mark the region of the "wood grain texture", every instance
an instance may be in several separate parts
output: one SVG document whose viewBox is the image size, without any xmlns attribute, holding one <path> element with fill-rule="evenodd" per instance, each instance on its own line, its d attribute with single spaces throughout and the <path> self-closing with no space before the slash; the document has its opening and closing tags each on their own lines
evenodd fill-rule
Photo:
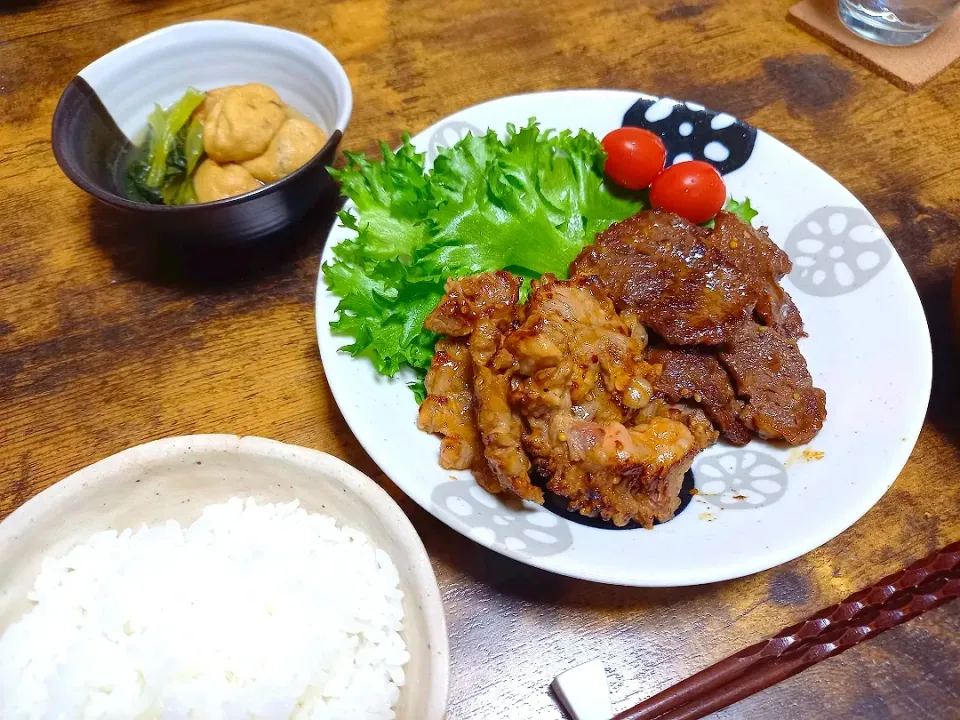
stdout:
<svg viewBox="0 0 960 720">
<path fill-rule="evenodd" d="M 909 96 L 786 22 L 787 1 L 553 0 L 549 3 L 478 0 L 342 0 L 329 2 L 188 0 L 15 0 L 0 12 L 0 516 L 75 469 L 129 446 L 164 436 L 202 432 L 257 434 L 332 452 L 378 478 L 412 518 L 433 558 L 448 612 L 453 652 L 451 720 L 562 718 L 547 686 L 556 673 L 598 656 L 608 669 L 617 711 L 960 537 L 960 433 L 950 327 L 950 277 L 960 257 L 959 69 L 953 68 Z M 907 264 L 928 312 L 935 350 L 934 390 L 928 419 L 910 462 L 889 493 L 867 516 L 833 542 L 789 564 L 742 580 L 679 591 L 617 589 L 550 576 L 488 552 L 452 532 L 403 497 L 375 468 L 345 426 L 326 385 L 312 328 L 314 284 L 332 201 L 320 208 L 289 239 L 256 254 L 203 257 L 176 255 L 113 226 L 58 170 L 49 145 L 50 118 L 61 90 L 80 67 L 127 40 L 175 21 L 217 17 L 268 23 L 306 33 L 320 40 L 344 63 L 357 99 L 344 149 L 374 151 L 377 137 L 395 143 L 403 130 L 417 131 L 462 107 L 509 93 L 573 87 L 626 87 L 698 101 L 745 118 L 794 147 L 849 187 L 879 219 Z M 955 718 L 960 702 L 960 608 L 955 602 L 718 714 L 717 718 Z M 876 341 L 896 342 L 897 328 Z"/>
</svg>

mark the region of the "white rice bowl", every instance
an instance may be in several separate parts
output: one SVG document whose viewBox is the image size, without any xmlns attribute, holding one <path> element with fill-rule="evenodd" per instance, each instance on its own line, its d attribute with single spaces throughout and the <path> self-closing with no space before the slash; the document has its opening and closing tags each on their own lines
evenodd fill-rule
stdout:
<svg viewBox="0 0 960 720">
<path fill-rule="evenodd" d="M 389 657 L 390 642 L 365 631 L 376 624 L 374 616 L 348 619 L 365 630 L 350 635 L 358 642 L 357 663 L 376 663 L 369 652 L 384 652 L 384 664 L 402 670 L 404 684 L 387 670 L 387 676 L 400 692 L 393 709 L 398 720 L 442 720 L 446 713 L 450 666 L 446 625 L 437 580 L 422 542 L 404 512 L 377 483 L 340 459 L 319 451 L 262 438 L 231 435 L 189 435 L 166 438 L 133 447 L 85 467 L 35 495 L 0 522 L 0 636 L 47 602 L 64 566 L 48 560 L 68 557 L 73 549 L 109 529 L 150 527 L 153 535 L 177 537 L 164 527 L 170 519 L 181 525 L 184 542 L 206 506 L 225 504 L 231 497 L 255 498 L 261 512 L 268 503 L 287 505 L 296 497 L 306 513 L 335 518 L 337 529 L 352 528 L 389 556 L 400 582 L 388 583 L 389 571 L 376 552 L 362 571 L 346 561 L 321 557 L 312 572 L 296 567 L 297 558 L 286 552 L 274 568 L 260 557 L 260 547 L 244 560 L 271 583 L 261 582 L 251 591 L 231 594 L 194 570 L 195 579 L 206 588 L 201 594 L 201 609 L 219 603 L 209 628 L 196 621 L 192 628 L 221 642 L 234 653 L 225 659 L 212 652 L 193 653 L 200 640 L 165 617 L 157 617 L 159 606 L 167 602 L 172 618 L 180 610 L 165 596 L 143 600 L 135 584 L 124 594 L 112 590 L 111 602 L 98 604 L 102 626 L 112 633 L 138 631 L 140 647 L 172 652 L 173 662 L 163 662 L 155 655 L 137 657 L 132 671 L 150 678 L 174 676 L 181 666 L 197 674 L 231 671 L 221 685 L 254 673 L 257 687 L 297 692 L 304 664 L 324 665 L 325 655 L 300 637 L 339 637 L 341 595 L 314 600 L 319 590 L 348 593 L 350 572 L 380 580 L 381 600 L 400 618 L 409 661 Z M 28 656 L 69 652 L 79 622 L 60 618 L 55 629 L 47 626 L 29 637 Z M 83 658 L 89 669 L 78 666 L 68 676 L 75 687 L 95 677 L 94 667 L 120 692 L 134 687 L 129 678 L 112 678 L 116 656 L 98 654 Z M 244 617 L 255 611 L 259 603 L 275 602 L 271 633 L 243 625 Z M 160 562 L 127 562 L 133 577 L 149 584 L 163 572 Z M 8 695 L 9 673 L 0 669 L 0 718 L 10 719 L 3 704 L 23 703 L 18 686 L 15 701 Z M 122 540 L 108 536 L 96 542 L 126 548 L 143 541 L 132 532 Z M 315 702 L 317 717 L 331 717 L 332 687 L 320 691 L 328 707 Z M 147 631 L 146 620 L 152 628 L 169 627 L 180 645 Z M 76 613 L 76 598 L 64 593 L 61 606 Z M 232 717 L 249 718 L 251 707 L 229 709 Z M 84 585 L 70 574 L 70 591 L 80 594 Z M 29 686 L 25 667 L 20 660 L 13 670 Z M 63 720 L 82 717 L 77 708 L 69 707 Z M 370 556 L 355 536 L 357 558 Z M 194 562 L 190 559 L 172 584 L 184 578 Z M 398 586 L 401 611 L 397 612 L 391 592 Z M 364 701 L 379 692 L 377 684 L 364 692 Z M 144 603 L 128 614 L 126 607 L 131 600 Z M 39 664 L 28 671 L 35 677 L 45 674 Z M 233 572 L 234 591 L 244 575 Z M 286 717 L 282 704 L 272 717 Z M 43 603 L 27 599 L 38 591 Z M 166 556 L 166 550 L 153 549 L 154 556 Z M 317 687 L 324 680 L 310 678 Z M 391 626 L 384 620 L 383 635 Z"/>
<path fill-rule="evenodd" d="M 207 506 L 198 520 L 185 529 L 174 521 L 133 530 L 100 532 L 62 557 L 45 559 L 29 599 L 36 605 L 0 636 L 0 716 L 6 720 L 53 718 L 307 718 L 322 720 L 389 720 L 405 680 L 403 666 L 410 659 L 403 637 L 403 607 L 398 572 L 390 557 L 360 532 L 337 524 L 332 517 L 304 511 L 297 503 L 257 505 L 252 499 Z"/>
</svg>

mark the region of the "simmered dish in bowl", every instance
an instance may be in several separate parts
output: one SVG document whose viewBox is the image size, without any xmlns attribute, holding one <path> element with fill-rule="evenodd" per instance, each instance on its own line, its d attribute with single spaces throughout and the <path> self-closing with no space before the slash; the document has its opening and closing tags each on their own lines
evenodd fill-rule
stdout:
<svg viewBox="0 0 960 720">
<path fill-rule="evenodd" d="M 268 239 L 291 227 L 333 189 L 328 172 L 352 112 L 352 93 L 346 72 L 329 51 L 310 37 L 278 28 L 246 23 L 208 20 L 178 24 L 158 30 L 115 49 L 80 70 L 64 90 L 53 117 L 52 146 L 57 162 L 71 182 L 104 204 L 110 217 L 128 227 L 131 235 L 179 245 L 200 244 L 211 247 L 239 246 Z M 200 121 L 211 115 L 223 124 L 216 136 Z M 221 89 L 206 96 L 188 88 Z M 205 156 L 212 161 L 197 178 Z M 131 177 L 127 170 L 138 161 L 142 163 Z M 145 139 L 152 133 L 155 149 Z M 142 147 L 142 156 L 131 148 Z"/>
<path fill-rule="evenodd" d="M 129 200 L 155 204 L 182 205 L 215 201 L 244 194 L 281 179 L 309 162 L 326 144 L 327 134 L 299 111 L 283 101 L 274 89 L 261 82 L 210 89 L 205 92 L 190 88 L 179 101 L 166 110 L 157 104 L 149 118 L 143 139 L 132 151 L 125 177 L 125 190 Z"/>
</svg>

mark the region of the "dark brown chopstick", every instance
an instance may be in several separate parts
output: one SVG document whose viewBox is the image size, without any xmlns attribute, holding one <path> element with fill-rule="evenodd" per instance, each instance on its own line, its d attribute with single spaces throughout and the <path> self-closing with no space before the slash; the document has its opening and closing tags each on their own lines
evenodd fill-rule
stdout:
<svg viewBox="0 0 960 720">
<path fill-rule="evenodd" d="M 779 682 L 828 657 L 834 656 L 865 640 L 900 624 L 926 611 L 960 596 L 960 542 L 956 542 L 852 595 L 839 604 L 823 609 L 807 620 L 785 629 L 772 638 L 762 641 L 735 654 L 617 715 L 613 720 L 695 720 Z"/>
</svg>

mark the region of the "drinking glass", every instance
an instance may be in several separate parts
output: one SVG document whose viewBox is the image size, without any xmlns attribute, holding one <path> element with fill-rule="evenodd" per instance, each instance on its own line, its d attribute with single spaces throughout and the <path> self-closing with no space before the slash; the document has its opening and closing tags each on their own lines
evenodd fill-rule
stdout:
<svg viewBox="0 0 960 720">
<path fill-rule="evenodd" d="M 940 26 L 960 4 L 960 0 L 839 0 L 839 16 L 847 28 L 865 38 L 881 44 L 898 46 L 911 45 L 921 41 Z"/>
</svg>

